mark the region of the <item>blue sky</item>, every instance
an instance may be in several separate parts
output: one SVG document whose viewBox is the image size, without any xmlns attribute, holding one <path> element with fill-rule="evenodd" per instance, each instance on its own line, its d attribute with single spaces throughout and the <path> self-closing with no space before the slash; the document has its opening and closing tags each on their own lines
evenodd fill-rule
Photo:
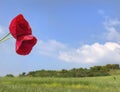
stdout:
<svg viewBox="0 0 120 92">
<path fill-rule="evenodd" d="M 36 70 L 45 69 L 55 70 L 62 69 L 68 69 L 81 67 L 85 67 L 87 68 L 91 66 L 98 65 L 113 64 L 115 63 L 120 64 L 120 15 L 119 10 L 120 12 L 119 0 L 113 1 L 115 0 L 0 0 L 0 37 L 2 37 L 9 32 L 9 25 L 11 20 L 20 13 L 23 14 L 26 19 L 29 23 L 32 29 L 33 35 L 37 37 L 38 41 L 29 55 L 25 56 L 21 56 L 15 53 L 15 39 L 13 38 L 5 42 L 0 44 L 0 76 L 3 76 L 7 74 L 12 74 L 17 75 L 23 72 L 27 72 Z"/>
</svg>

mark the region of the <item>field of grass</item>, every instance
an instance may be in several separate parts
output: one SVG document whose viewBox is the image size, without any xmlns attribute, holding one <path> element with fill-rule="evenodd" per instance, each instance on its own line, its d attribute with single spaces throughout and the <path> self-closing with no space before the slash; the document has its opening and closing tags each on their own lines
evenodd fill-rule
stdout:
<svg viewBox="0 0 120 92">
<path fill-rule="evenodd" d="M 120 92 L 120 76 L 107 76 L 105 77 L 94 77 L 78 78 L 33 78 L 28 77 L 20 78 L 21 77 L 12 78 L 4 77 L 3 79 L 1 76 L 0 81 L 0 92 Z"/>
</svg>

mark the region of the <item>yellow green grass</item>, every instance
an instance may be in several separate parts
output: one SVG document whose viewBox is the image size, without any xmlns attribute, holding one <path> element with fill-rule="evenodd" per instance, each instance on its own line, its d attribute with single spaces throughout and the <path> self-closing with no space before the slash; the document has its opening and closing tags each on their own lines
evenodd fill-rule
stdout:
<svg viewBox="0 0 120 92">
<path fill-rule="evenodd" d="M 94 77 L 78 78 L 43 78 L 35 77 L 37 78 L 29 77 L 22 77 L 10 78 L 6 77 L 2 78 L 1 76 L 0 81 L 0 92 L 120 92 L 120 76 L 108 76 L 104 77 Z"/>
</svg>

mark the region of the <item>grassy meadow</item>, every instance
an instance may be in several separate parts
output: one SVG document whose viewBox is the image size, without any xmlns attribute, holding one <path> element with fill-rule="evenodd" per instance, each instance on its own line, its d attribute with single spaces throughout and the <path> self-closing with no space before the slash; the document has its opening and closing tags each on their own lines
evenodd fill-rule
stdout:
<svg viewBox="0 0 120 92">
<path fill-rule="evenodd" d="M 120 77 L 119 75 L 117 76 L 113 76 L 97 77 L 92 77 L 76 78 L 47 78 L 31 77 L 16 77 L 12 78 L 6 77 L 1 77 L 0 80 L 0 92 L 120 92 Z"/>
</svg>

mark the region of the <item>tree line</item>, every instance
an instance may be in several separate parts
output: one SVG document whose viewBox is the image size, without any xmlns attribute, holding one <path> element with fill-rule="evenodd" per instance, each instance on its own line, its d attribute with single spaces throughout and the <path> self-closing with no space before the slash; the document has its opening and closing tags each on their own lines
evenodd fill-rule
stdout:
<svg viewBox="0 0 120 92">
<path fill-rule="evenodd" d="M 109 72 L 110 70 L 119 69 L 120 69 L 119 64 L 108 64 L 104 66 L 95 66 L 88 68 L 90 69 L 84 68 L 75 68 L 68 70 L 64 69 L 60 70 L 44 70 L 44 69 L 36 71 L 31 71 L 28 73 L 26 73 L 24 72 L 19 75 L 19 77 L 86 77 L 101 76 L 106 76 L 110 75 Z"/>
</svg>

